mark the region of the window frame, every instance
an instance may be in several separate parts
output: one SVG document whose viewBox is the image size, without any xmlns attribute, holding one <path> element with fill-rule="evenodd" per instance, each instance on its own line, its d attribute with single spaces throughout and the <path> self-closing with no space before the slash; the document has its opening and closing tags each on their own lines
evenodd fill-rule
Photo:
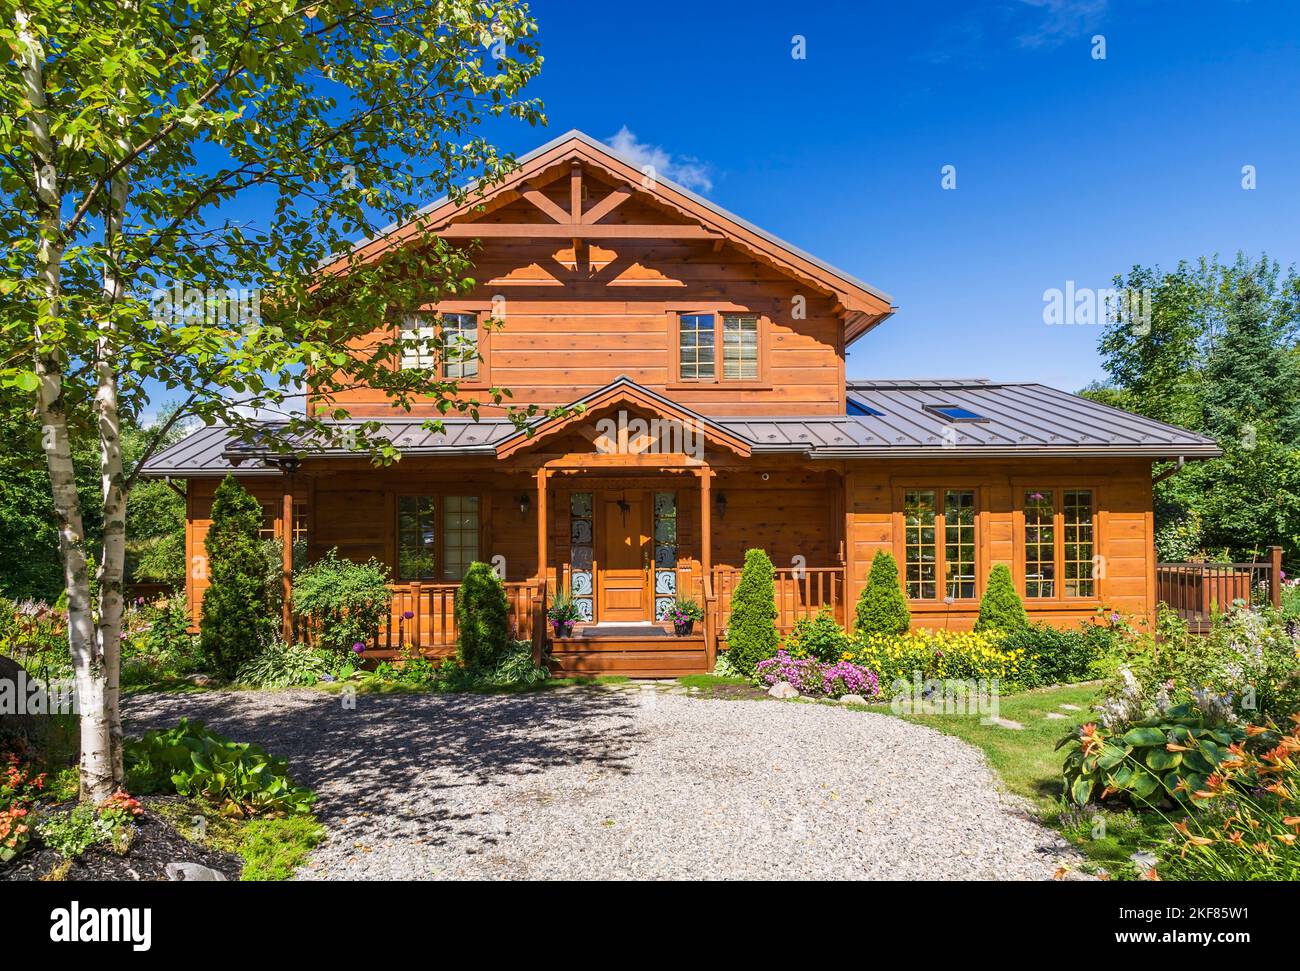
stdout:
<svg viewBox="0 0 1300 971">
<path fill-rule="evenodd" d="M 1013 477 L 1014 574 L 1018 593 L 1027 607 L 1097 605 L 1101 603 L 1104 571 L 1098 571 L 1095 565 L 1103 547 L 1103 488 L 1094 482 L 1073 478 L 1047 477 Z M 1048 597 L 1032 597 L 1028 595 L 1025 493 L 1034 490 L 1052 493 L 1053 560 L 1054 582 L 1053 596 Z M 1091 492 L 1091 507 L 1092 561 L 1094 565 L 1091 594 L 1067 596 L 1065 566 L 1065 493 L 1084 491 Z"/>
<path fill-rule="evenodd" d="M 957 608 L 967 609 L 978 605 L 986 584 L 985 508 L 983 487 L 976 481 L 955 477 L 940 486 L 930 479 L 898 481 L 893 484 L 894 530 L 893 551 L 900 570 L 900 580 L 910 608 L 923 612 L 930 610 L 942 611 Z M 935 574 L 936 596 L 932 598 L 913 598 L 907 589 L 906 495 L 914 492 L 933 492 L 935 496 Z M 949 492 L 973 493 L 972 506 L 974 592 L 972 596 L 947 599 L 947 536 L 946 498 Z"/>
<path fill-rule="evenodd" d="M 768 373 L 768 353 L 770 326 L 770 316 L 760 311 L 728 305 L 693 305 L 667 311 L 669 390 L 710 389 L 714 390 L 737 389 L 770 390 L 772 386 Z M 711 315 L 714 320 L 714 376 L 710 379 L 684 378 L 681 373 L 681 330 L 683 317 Z M 724 375 L 725 357 L 725 320 L 727 316 L 735 317 L 742 316 L 756 318 L 756 376 L 751 378 L 726 379 Z"/>
<path fill-rule="evenodd" d="M 477 366 L 477 376 L 470 378 L 448 378 L 444 370 L 450 362 L 439 361 L 437 381 L 455 381 L 458 388 L 469 390 L 484 390 L 491 387 L 491 335 L 493 328 L 485 327 L 485 320 L 492 319 L 492 305 L 481 301 L 452 301 L 434 306 L 426 306 L 398 313 L 393 326 L 399 338 L 406 318 L 421 316 L 429 318 L 438 337 L 445 338 L 442 318 L 446 315 L 474 316 L 476 324 L 478 357 Z M 396 366 L 403 370 L 406 366 L 403 358 L 399 358 Z"/>
<path fill-rule="evenodd" d="M 464 492 L 448 489 L 413 489 L 409 491 L 395 491 L 391 493 L 390 520 L 393 529 L 390 565 L 394 582 L 405 584 L 459 584 L 463 578 L 449 579 L 445 578 L 446 562 L 446 506 L 448 498 L 474 498 L 478 504 L 475 559 L 482 559 L 487 521 L 487 496 L 477 491 Z M 429 499 L 432 503 L 431 518 L 435 526 L 432 578 L 405 577 L 402 573 L 401 551 L 402 547 L 401 502 L 403 498 Z"/>
</svg>

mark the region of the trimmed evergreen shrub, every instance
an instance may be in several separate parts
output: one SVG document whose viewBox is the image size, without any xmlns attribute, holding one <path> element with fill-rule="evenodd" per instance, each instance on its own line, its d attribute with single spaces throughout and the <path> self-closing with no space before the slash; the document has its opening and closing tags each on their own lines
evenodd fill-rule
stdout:
<svg viewBox="0 0 1300 971">
<path fill-rule="evenodd" d="M 796 621 L 785 643 L 785 649 L 795 659 L 810 657 L 827 664 L 834 664 L 841 661 L 850 644 L 849 637 L 836 621 L 833 612 L 824 606 L 814 617 L 803 617 Z"/>
<path fill-rule="evenodd" d="M 856 632 L 860 634 L 902 635 L 910 629 L 910 611 L 901 585 L 896 561 L 891 553 L 878 550 L 873 558 L 867 582 L 859 598 L 856 609 Z"/>
<path fill-rule="evenodd" d="M 313 627 L 315 646 L 337 652 L 352 652 L 358 642 L 368 648 L 376 642 L 380 627 L 390 610 L 391 593 L 387 585 L 389 576 L 388 568 L 373 558 L 364 564 L 339 557 L 337 549 L 332 549 L 324 556 L 295 574 L 293 580 L 293 605 L 296 613 L 307 618 Z"/>
<path fill-rule="evenodd" d="M 754 677 L 758 662 L 775 656 L 779 641 L 775 620 L 777 615 L 774 586 L 774 567 L 766 552 L 760 549 L 751 549 L 746 551 L 741 577 L 733 594 L 727 634 L 728 649 L 726 655 L 731 665 L 745 677 Z"/>
<path fill-rule="evenodd" d="M 455 613 L 458 630 L 458 657 L 465 669 L 472 671 L 486 671 L 494 667 L 510 642 L 508 626 L 508 602 L 504 584 L 489 564 L 475 561 L 470 566 L 456 594 Z"/>
<path fill-rule="evenodd" d="M 232 678 L 242 664 L 256 656 L 272 638 L 275 623 L 267 604 L 259 536 L 263 516 L 260 504 L 231 476 L 227 476 L 215 491 L 210 528 L 205 539 L 209 584 L 203 598 L 200 631 L 202 651 L 214 669 L 226 678 Z"/>
<path fill-rule="evenodd" d="M 979 616 L 975 624 L 976 631 L 995 630 L 1009 633 L 1025 629 L 1029 624 L 1022 601 L 1016 591 L 1010 570 L 1005 564 L 997 564 L 990 571 L 988 583 L 980 602 Z"/>
</svg>

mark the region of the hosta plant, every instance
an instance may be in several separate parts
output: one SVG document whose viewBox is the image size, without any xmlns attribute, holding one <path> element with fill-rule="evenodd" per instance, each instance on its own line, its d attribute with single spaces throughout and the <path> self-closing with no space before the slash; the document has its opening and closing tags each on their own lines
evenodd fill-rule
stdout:
<svg viewBox="0 0 1300 971">
<path fill-rule="evenodd" d="M 1078 805 L 1120 795 L 1139 807 L 1152 808 L 1168 800 L 1188 804 L 1194 792 L 1204 789 L 1207 781 L 1229 754 L 1229 748 L 1246 737 L 1242 730 L 1232 726 L 1209 727 L 1189 706 L 1176 706 L 1162 716 L 1145 719 L 1120 732 L 1109 733 L 1093 722 L 1081 726 L 1059 741 L 1056 748 L 1070 747 L 1063 766 L 1063 784 L 1068 797 Z"/>
<path fill-rule="evenodd" d="M 203 797 L 227 814 L 241 816 L 307 813 L 316 796 L 308 789 L 294 786 L 288 777 L 286 762 L 270 755 L 258 746 L 248 743 L 236 743 L 206 729 L 202 723 L 182 719 L 176 728 L 164 731 L 150 731 L 141 738 L 128 741 L 125 750 L 128 772 L 136 791 L 149 792 L 173 791 L 184 796 Z"/>
</svg>

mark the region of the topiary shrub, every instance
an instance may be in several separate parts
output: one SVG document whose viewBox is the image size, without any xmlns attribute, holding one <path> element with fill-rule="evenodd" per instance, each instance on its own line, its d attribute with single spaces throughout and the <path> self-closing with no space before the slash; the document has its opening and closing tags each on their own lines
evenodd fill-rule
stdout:
<svg viewBox="0 0 1300 971">
<path fill-rule="evenodd" d="M 998 631 L 1009 633 L 1025 629 L 1029 625 L 1026 612 L 1014 585 L 1010 570 L 1005 564 L 997 564 L 990 571 L 988 583 L 980 602 L 979 615 L 975 625 L 975 631 Z"/>
<path fill-rule="evenodd" d="M 856 609 L 856 633 L 863 634 L 902 635 L 910 629 L 910 611 L 900 581 L 897 563 L 890 552 L 878 550 L 873 559 L 867 582 L 859 598 Z"/>
<path fill-rule="evenodd" d="M 775 656 L 779 641 L 775 624 L 776 612 L 774 584 L 774 566 L 764 550 L 751 549 L 746 552 L 741 576 L 733 595 L 727 633 L 727 659 L 734 668 L 745 677 L 754 677 L 758 662 Z"/>
<path fill-rule="evenodd" d="M 260 504 L 231 476 L 227 476 L 215 492 L 210 527 L 205 540 L 209 582 L 202 601 L 201 648 L 213 669 L 228 678 L 233 677 L 241 665 L 258 654 L 272 638 L 274 621 L 267 604 L 259 537 L 263 516 Z"/>
<path fill-rule="evenodd" d="M 787 652 L 796 659 L 811 657 L 828 664 L 833 664 L 842 660 L 844 653 L 849 650 L 850 639 L 839 625 L 830 609 L 824 607 L 813 617 L 803 617 L 796 621 L 784 645 Z"/>
<path fill-rule="evenodd" d="M 324 556 L 295 574 L 293 580 L 293 605 L 296 612 L 311 624 L 314 646 L 341 653 L 355 650 L 357 643 L 367 647 L 376 641 L 380 627 L 390 610 L 391 598 L 388 568 L 373 558 L 364 564 L 339 557 L 337 549 L 332 549 Z"/>
<path fill-rule="evenodd" d="M 469 671 L 483 671 L 493 667 L 509 643 L 508 617 L 509 609 L 504 584 L 490 565 L 482 562 L 473 562 L 468 569 L 455 597 L 455 613 L 458 631 L 458 655 L 462 665 Z"/>
</svg>

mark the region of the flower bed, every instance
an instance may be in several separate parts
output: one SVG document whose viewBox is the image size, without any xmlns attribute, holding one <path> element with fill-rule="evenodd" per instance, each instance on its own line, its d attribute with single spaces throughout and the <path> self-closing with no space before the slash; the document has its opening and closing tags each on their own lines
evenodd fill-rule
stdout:
<svg viewBox="0 0 1300 971">
<path fill-rule="evenodd" d="M 873 634 L 856 638 L 846 656 L 858 665 L 875 672 L 881 685 L 887 688 L 897 681 L 910 682 L 918 674 L 923 679 L 997 679 L 1008 684 L 1028 680 L 1031 669 L 1030 660 L 1024 648 L 1004 647 L 1002 635 L 995 632 L 963 632 L 921 629 L 898 635 Z"/>
<path fill-rule="evenodd" d="M 784 650 L 779 650 L 775 657 L 760 661 L 756 667 L 756 675 L 760 683 L 770 686 L 786 681 L 803 695 L 837 698 L 847 694 L 857 694 L 870 701 L 880 694 L 877 676 L 871 671 L 847 661 L 825 664 L 812 658 L 795 658 Z"/>
</svg>

